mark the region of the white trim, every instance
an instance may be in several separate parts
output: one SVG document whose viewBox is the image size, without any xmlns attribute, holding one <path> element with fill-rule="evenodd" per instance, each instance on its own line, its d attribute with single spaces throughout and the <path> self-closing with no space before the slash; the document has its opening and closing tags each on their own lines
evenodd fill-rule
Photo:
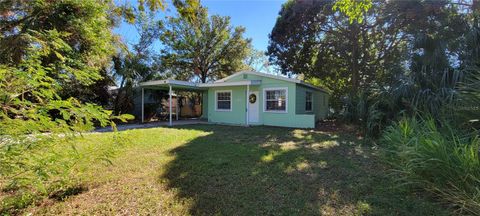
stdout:
<svg viewBox="0 0 480 216">
<path fill-rule="evenodd" d="M 248 74 L 261 76 L 284 81 L 296 83 L 313 89 L 321 91 L 328 94 L 325 90 L 300 80 L 269 74 L 252 71 L 240 71 L 229 76 L 225 78 L 218 80 L 213 83 L 196 83 L 184 81 L 168 79 L 166 80 L 158 80 L 150 81 L 139 83 L 140 86 L 152 86 L 166 84 L 172 85 L 176 85 L 190 87 L 212 87 L 229 86 L 252 85 L 260 85 L 262 80 L 249 80 L 234 82 L 225 82 L 228 80 L 239 75 Z"/>
<path fill-rule="evenodd" d="M 263 112 L 274 113 L 288 113 L 288 87 L 272 87 L 270 88 L 264 88 L 263 91 Z M 266 110 L 266 106 L 267 98 L 266 91 L 271 91 L 273 90 L 284 90 L 286 91 L 285 104 L 285 111 L 284 111 Z"/>
<path fill-rule="evenodd" d="M 300 80 L 284 77 L 281 76 L 264 73 L 252 71 L 239 71 L 241 72 L 237 72 L 229 76 L 219 80 L 215 81 L 216 83 L 220 82 L 224 82 L 234 77 L 245 74 L 255 75 L 272 78 L 275 79 L 281 80 L 298 83 Z"/>
<path fill-rule="evenodd" d="M 216 81 L 212 83 L 196 83 L 184 81 L 168 79 L 166 80 L 158 80 L 150 81 L 139 83 L 140 86 L 152 86 L 166 84 L 172 85 L 176 85 L 190 87 L 210 87 L 231 86 L 254 85 L 260 85 L 262 80 L 249 80 L 234 82 L 225 82 L 228 80 L 239 75 L 248 74 L 261 76 L 284 81 L 291 82 L 298 84 L 329 94 L 328 92 L 320 88 L 300 80 L 269 74 L 252 71 L 241 71 L 231 75 L 227 77 Z"/>
<path fill-rule="evenodd" d="M 296 79 L 289 78 L 281 76 L 264 73 L 252 71 L 239 71 L 241 72 L 237 72 L 229 76 L 219 80 L 215 81 L 215 83 L 224 82 L 234 77 L 245 74 L 248 74 L 261 76 L 284 81 L 291 82 L 306 86 L 310 88 L 311 88 L 328 93 L 328 92 L 323 89 L 320 88 L 300 80 Z"/>
<path fill-rule="evenodd" d="M 219 90 L 215 91 L 215 111 L 222 112 L 231 112 L 233 108 L 232 106 L 233 104 L 233 95 L 232 90 Z M 229 92 L 230 94 L 230 109 L 218 109 L 218 103 L 217 99 L 218 93 L 223 93 L 225 92 Z"/>
<path fill-rule="evenodd" d="M 173 86 L 169 85 L 169 126 L 172 126 L 173 125 L 172 120 L 172 96 L 173 92 L 172 87 Z"/>
<path fill-rule="evenodd" d="M 305 98 L 305 107 L 304 111 L 309 113 L 313 112 L 314 100 L 314 93 L 310 91 L 305 91 L 305 96 L 308 94 L 306 93 L 310 93 L 311 95 L 311 101 L 310 99 L 311 105 L 311 109 L 309 110 L 308 111 L 306 105 L 307 99 L 308 98 Z"/>
<path fill-rule="evenodd" d="M 217 87 L 234 86 L 242 86 L 255 85 L 259 85 L 261 84 L 261 80 L 247 80 L 245 81 L 232 82 L 208 83 L 202 83 L 197 86 L 202 87 Z"/>
<path fill-rule="evenodd" d="M 158 80 L 143 82 L 138 85 L 142 86 L 146 86 L 159 85 L 164 84 L 175 85 L 179 85 L 193 87 L 197 87 L 197 84 L 195 83 L 184 81 L 168 79 L 166 80 Z"/>
</svg>

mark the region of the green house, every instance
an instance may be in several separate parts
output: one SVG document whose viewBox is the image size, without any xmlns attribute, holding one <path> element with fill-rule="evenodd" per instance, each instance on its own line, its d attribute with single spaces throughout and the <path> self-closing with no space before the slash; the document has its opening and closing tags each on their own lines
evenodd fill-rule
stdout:
<svg viewBox="0 0 480 216">
<path fill-rule="evenodd" d="M 328 102 L 329 96 L 326 91 L 299 80 L 269 74 L 250 71 L 242 71 L 212 83 L 196 83 L 174 80 L 160 80 L 145 82 L 140 84 L 142 91 L 142 120 L 143 118 L 143 89 L 169 89 L 170 95 L 176 90 L 185 90 L 202 92 L 203 98 L 202 117 L 212 123 L 243 125 L 264 125 L 303 128 L 314 128 L 316 122 L 326 117 L 328 112 Z M 172 124 L 172 119 L 170 114 L 170 124 Z"/>
</svg>

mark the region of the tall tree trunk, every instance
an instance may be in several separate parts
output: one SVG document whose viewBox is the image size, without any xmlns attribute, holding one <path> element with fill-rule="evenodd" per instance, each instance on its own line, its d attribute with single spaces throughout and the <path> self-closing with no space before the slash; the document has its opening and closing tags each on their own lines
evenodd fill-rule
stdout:
<svg viewBox="0 0 480 216">
<path fill-rule="evenodd" d="M 201 73 L 201 81 L 202 83 L 206 83 L 207 77 L 207 71 L 202 70 Z"/>
</svg>

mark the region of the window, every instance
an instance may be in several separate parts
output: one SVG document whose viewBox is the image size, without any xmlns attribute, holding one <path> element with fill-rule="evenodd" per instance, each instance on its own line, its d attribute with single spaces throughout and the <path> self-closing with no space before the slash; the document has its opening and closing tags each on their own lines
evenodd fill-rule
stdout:
<svg viewBox="0 0 480 216">
<path fill-rule="evenodd" d="M 265 100 L 265 107 L 264 111 L 277 112 L 286 112 L 287 110 L 287 91 L 286 87 L 281 89 L 266 89 L 264 90 Z"/>
<path fill-rule="evenodd" d="M 305 111 L 312 111 L 312 109 L 313 103 L 312 105 L 313 96 L 312 92 L 306 92 L 306 96 L 305 101 L 306 99 L 305 107 Z"/>
<path fill-rule="evenodd" d="M 217 91 L 216 94 L 216 110 L 219 111 L 231 111 L 231 91 Z"/>
</svg>

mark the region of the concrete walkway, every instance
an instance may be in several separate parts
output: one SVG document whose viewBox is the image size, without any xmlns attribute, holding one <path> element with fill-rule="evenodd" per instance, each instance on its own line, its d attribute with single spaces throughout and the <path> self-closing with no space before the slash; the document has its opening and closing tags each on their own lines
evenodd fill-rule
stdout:
<svg viewBox="0 0 480 216">
<path fill-rule="evenodd" d="M 163 121 L 159 121 L 159 122 L 137 123 L 139 124 L 127 124 L 117 125 L 117 130 L 119 131 L 135 129 L 148 128 L 160 127 L 164 126 L 168 126 L 168 122 Z M 198 124 L 207 124 L 208 122 L 203 120 L 195 119 L 190 119 L 186 120 L 183 120 L 173 121 L 173 126 L 183 125 Z M 108 127 L 100 128 L 94 130 L 93 132 L 112 132 L 112 128 L 109 125 Z"/>
</svg>

